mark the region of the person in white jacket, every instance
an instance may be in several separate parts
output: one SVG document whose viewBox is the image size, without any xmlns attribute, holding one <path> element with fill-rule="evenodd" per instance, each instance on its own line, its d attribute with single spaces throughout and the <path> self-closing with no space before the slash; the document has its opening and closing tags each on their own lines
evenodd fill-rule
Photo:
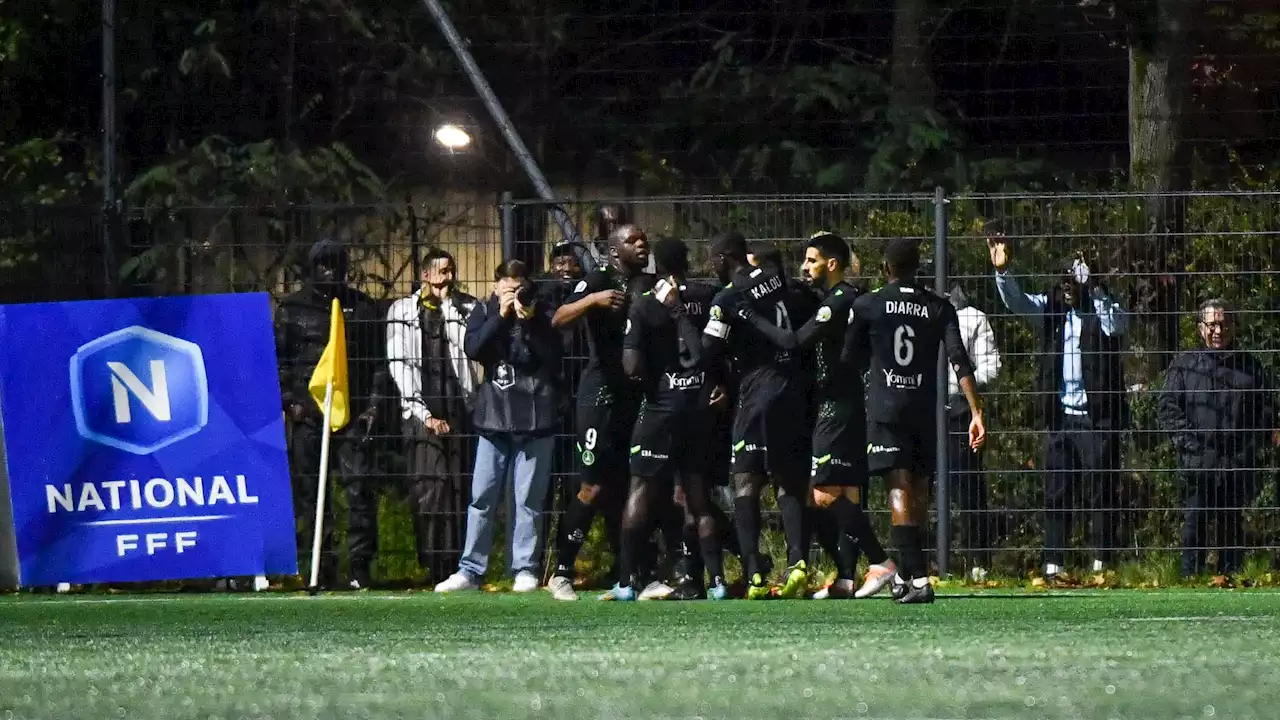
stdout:
<svg viewBox="0 0 1280 720">
<path fill-rule="evenodd" d="M 420 290 L 391 304 L 387 319 L 387 352 L 390 374 L 399 392 L 409 478 L 407 485 L 415 531 L 419 561 L 432 583 L 441 581 L 456 568 L 459 560 L 469 484 L 466 479 L 471 467 L 474 442 L 470 427 L 470 404 L 478 383 L 478 369 L 464 354 L 467 318 L 476 306 L 477 299 L 456 289 L 456 261 L 447 251 L 432 248 L 424 256 Z"/>
<path fill-rule="evenodd" d="M 948 464 L 951 496 L 960 508 L 960 543 L 970 561 L 969 574 L 974 581 L 985 579 L 992 557 L 992 532 L 996 517 L 989 510 L 986 481 L 981 452 L 976 453 L 969 447 L 967 430 L 970 419 L 968 407 L 959 388 L 954 369 L 950 370 L 948 410 L 949 423 Z M 974 377 L 980 391 L 985 394 L 998 375 L 1002 365 L 993 330 L 986 314 L 970 304 L 961 286 L 955 283 L 950 290 L 950 299 L 957 312 L 963 341 L 974 368 Z"/>
</svg>

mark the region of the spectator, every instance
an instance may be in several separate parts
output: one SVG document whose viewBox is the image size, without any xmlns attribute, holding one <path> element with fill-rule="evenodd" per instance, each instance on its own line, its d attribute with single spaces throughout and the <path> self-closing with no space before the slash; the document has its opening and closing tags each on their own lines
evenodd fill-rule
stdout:
<svg viewBox="0 0 1280 720">
<path fill-rule="evenodd" d="M 541 306 L 522 262 L 513 260 L 502 265 L 496 274 L 497 286 L 492 296 L 472 312 L 468 321 L 465 346 L 467 356 L 482 365 L 484 380 L 477 389 L 473 417 L 479 437 L 468 512 L 465 547 L 457 572 L 434 588 L 439 592 L 475 589 L 487 570 L 493 535 L 492 519 L 504 486 L 510 486 L 515 506 L 509 560 L 517 592 L 531 592 L 540 586 L 537 568 L 542 508 L 548 486 L 555 431 L 559 426 L 560 375 L 562 355 L 559 333 L 550 326 L 550 309 Z"/>
<path fill-rule="evenodd" d="M 574 419 L 571 410 L 567 407 L 556 435 L 552 466 L 552 478 L 548 485 L 548 495 L 544 507 L 548 513 L 557 507 L 568 508 L 570 494 L 579 486 L 574 475 L 576 461 Z M 553 248 L 550 258 L 550 273 L 539 285 L 541 303 L 551 312 L 563 304 L 575 285 L 585 275 L 580 259 L 586 251 L 578 243 L 561 243 Z M 587 342 L 584 324 L 573 324 L 561 329 L 563 356 L 563 375 L 566 387 L 576 388 L 587 359 Z M 544 546 L 549 541 L 551 522 L 544 522 L 540 541 Z"/>
<path fill-rule="evenodd" d="M 1172 436 L 1183 477 L 1184 509 L 1181 572 L 1187 577 L 1205 573 L 1209 520 L 1217 519 L 1218 573 L 1229 576 L 1242 570 L 1244 542 L 1242 510 L 1259 491 L 1258 463 L 1267 442 L 1280 443 L 1280 432 L 1275 431 L 1275 383 L 1256 356 L 1235 348 L 1235 315 L 1225 300 L 1211 299 L 1199 305 L 1198 330 L 1204 347 L 1179 354 L 1168 369 L 1159 401 L 1159 425 Z"/>
<path fill-rule="evenodd" d="M 1078 255 L 1051 287 L 1041 294 L 1023 293 L 1009 269 L 1011 251 L 1001 232 L 988 225 L 988 244 L 998 291 L 1006 307 L 1014 313 L 1037 317 L 1040 362 L 1037 385 L 1038 415 L 1048 423 L 1045 447 L 1045 582 L 1053 584 L 1063 570 L 1070 515 L 1082 501 L 1091 511 L 1091 542 L 1094 553 L 1093 571 L 1102 572 L 1114 546 L 1114 521 L 1107 516 L 1120 466 L 1120 434 L 1127 426 L 1128 408 L 1123 377 L 1121 340 L 1127 329 L 1128 315 L 1100 284 L 1090 282 L 1089 268 Z"/>
<path fill-rule="evenodd" d="M 386 342 L 390 373 L 399 391 L 402 432 L 406 444 L 409 480 L 408 487 L 419 561 L 433 584 L 441 581 L 457 567 L 462 543 L 461 526 L 467 500 L 462 479 L 469 464 L 472 444 L 469 410 L 478 382 L 476 367 L 465 355 L 466 326 L 478 300 L 455 288 L 456 262 L 445 250 L 433 249 L 425 253 L 421 288 L 410 296 L 396 301 L 389 309 Z"/>
<path fill-rule="evenodd" d="M 370 439 L 377 416 L 380 389 L 384 383 L 385 366 L 377 349 L 383 345 L 377 335 L 382 321 L 371 298 L 348 285 L 349 257 L 346 247 L 328 238 L 315 242 L 307 256 L 302 289 L 281 299 L 274 322 L 283 404 L 290 426 L 289 453 L 295 510 L 305 529 L 315 520 L 323 418 L 307 387 L 329 338 L 332 299 L 338 299 L 345 319 L 352 421 L 333 435 L 338 474 L 344 487 L 349 512 L 347 529 L 349 588 L 358 589 L 371 585 L 370 566 L 377 547 L 377 497 L 370 459 Z M 320 587 L 333 588 L 337 585 L 337 563 L 332 550 L 333 522 L 326 522 L 321 547 Z M 299 546 L 310 548 L 311 533 L 299 532 Z"/>
<path fill-rule="evenodd" d="M 961 512 L 960 529 L 961 545 L 969 550 L 971 576 L 976 582 L 984 579 L 991 562 L 991 533 L 992 519 L 988 510 L 987 485 L 984 473 L 981 451 L 976 452 L 969 446 L 968 429 L 971 418 L 968 406 L 959 387 L 954 369 L 949 367 L 948 417 L 949 421 L 948 465 L 952 494 Z M 974 376 L 980 392 L 985 395 L 1001 369 L 1001 359 L 996 345 L 994 333 L 985 313 L 969 304 L 968 298 L 959 283 L 951 287 L 949 298 L 956 309 L 964 346 L 974 366 Z"/>
</svg>

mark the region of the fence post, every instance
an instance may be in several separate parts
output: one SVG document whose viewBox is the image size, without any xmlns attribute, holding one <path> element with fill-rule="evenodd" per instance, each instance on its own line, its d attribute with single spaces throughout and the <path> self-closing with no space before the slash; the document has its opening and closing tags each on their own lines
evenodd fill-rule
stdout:
<svg viewBox="0 0 1280 720">
<path fill-rule="evenodd" d="M 507 261 L 516 257 L 516 243 L 515 210 L 512 193 L 508 192 L 502 192 L 500 225 L 501 233 L 501 250 L 503 261 Z"/>
<path fill-rule="evenodd" d="M 416 209 L 411 202 L 407 208 L 409 219 L 409 238 L 411 257 L 412 291 L 416 292 L 421 281 L 421 244 Z"/>
<path fill-rule="evenodd" d="M 949 365 L 944 348 L 939 348 L 937 385 L 938 389 L 938 400 L 936 411 L 936 563 L 939 576 L 944 577 L 949 574 L 950 520 L 948 452 L 949 447 L 947 402 L 949 394 Z M 948 202 L 944 189 L 940 186 L 935 188 L 934 202 L 935 218 L 935 244 L 934 248 L 935 290 L 944 297 L 947 293 L 948 256 L 947 247 Z"/>
</svg>

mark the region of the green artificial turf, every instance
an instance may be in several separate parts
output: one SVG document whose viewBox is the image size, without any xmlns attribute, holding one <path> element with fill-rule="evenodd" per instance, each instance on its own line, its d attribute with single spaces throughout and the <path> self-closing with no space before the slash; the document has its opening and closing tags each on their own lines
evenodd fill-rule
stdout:
<svg viewBox="0 0 1280 720">
<path fill-rule="evenodd" d="M 667 717 L 796 718 L 1131 718 L 1280 717 L 1280 593 L 1268 591 L 1111 591 L 941 597 L 934 606 L 897 606 L 887 601 L 763 601 L 557 604 L 547 596 L 387 594 L 305 595 L 187 595 L 83 597 L 0 597 L 0 718 L 217 718 L 502 717 L 583 718 Z"/>
</svg>

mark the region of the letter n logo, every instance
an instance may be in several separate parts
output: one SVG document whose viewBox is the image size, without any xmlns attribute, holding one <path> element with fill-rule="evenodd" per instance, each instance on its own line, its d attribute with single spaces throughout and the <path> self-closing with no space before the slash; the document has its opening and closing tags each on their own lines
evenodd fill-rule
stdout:
<svg viewBox="0 0 1280 720">
<path fill-rule="evenodd" d="M 207 376 L 201 348 L 193 343 L 139 326 L 133 326 L 104 335 L 80 347 L 70 361 L 70 381 L 73 411 L 79 434 L 87 440 L 137 455 L 147 455 L 198 433 L 208 422 L 209 404 Z"/>
<path fill-rule="evenodd" d="M 162 360 L 150 360 L 151 386 L 144 384 L 128 366 L 120 362 L 106 362 L 110 370 L 116 423 L 123 424 L 131 422 L 132 415 L 129 398 L 130 392 L 157 421 L 168 422 L 172 420 L 172 416 L 165 365 Z"/>
</svg>

